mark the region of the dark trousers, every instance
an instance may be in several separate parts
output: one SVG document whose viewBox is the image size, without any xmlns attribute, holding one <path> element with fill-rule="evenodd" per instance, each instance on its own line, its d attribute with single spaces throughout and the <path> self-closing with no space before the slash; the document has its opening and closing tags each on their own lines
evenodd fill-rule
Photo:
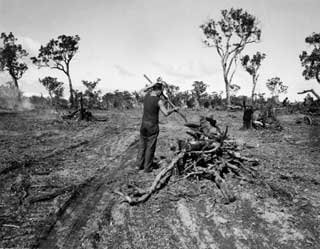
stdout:
<svg viewBox="0 0 320 249">
<path fill-rule="evenodd" d="M 153 160 L 156 147 L 157 139 L 159 132 L 155 134 L 150 136 L 144 136 L 140 133 L 140 143 L 139 150 L 137 158 L 137 166 L 139 169 L 143 169 L 148 172 L 148 171 L 152 171 Z"/>
</svg>

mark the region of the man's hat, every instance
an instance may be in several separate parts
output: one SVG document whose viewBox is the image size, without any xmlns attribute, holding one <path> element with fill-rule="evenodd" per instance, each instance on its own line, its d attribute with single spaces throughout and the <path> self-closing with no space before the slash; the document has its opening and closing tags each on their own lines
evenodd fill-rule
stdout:
<svg viewBox="0 0 320 249">
<path fill-rule="evenodd" d="M 163 88 L 163 84 L 159 82 L 156 82 L 152 87 L 152 89 L 157 90 L 162 90 Z"/>
<path fill-rule="evenodd" d="M 160 83 L 163 84 L 163 81 L 161 77 L 158 77 L 156 81 L 156 83 Z"/>
</svg>

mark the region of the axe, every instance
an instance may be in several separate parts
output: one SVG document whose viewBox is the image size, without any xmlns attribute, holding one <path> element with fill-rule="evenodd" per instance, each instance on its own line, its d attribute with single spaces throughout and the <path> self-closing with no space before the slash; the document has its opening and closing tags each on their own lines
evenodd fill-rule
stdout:
<svg viewBox="0 0 320 249">
<path fill-rule="evenodd" d="M 166 99 L 171 106 L 172 108 L 176 108 L 176 107 L 166 95 L 162 92 L 162 96 Z M 183 114 L 179 111 L 178 110 L 176 111 L 184 120 L 186 124 L 188 122 L 187 119 L 184 114 Z M 143 76 L 147 79 L 149 83 L 154 84 L 148 76 L 144 74 Z M 168 87 L 167 83 L 163 81 L 162 82 L 163 84 L 167 90 L 169 90 Z"/>
</svg>

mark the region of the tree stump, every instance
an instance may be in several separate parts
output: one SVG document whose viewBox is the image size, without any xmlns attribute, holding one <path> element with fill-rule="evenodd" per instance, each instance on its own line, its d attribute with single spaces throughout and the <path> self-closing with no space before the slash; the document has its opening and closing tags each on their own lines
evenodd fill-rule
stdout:
<svg viewBox="0 0 320 249">
<path fill-rule="evenodd" d="M 251 107 L 247 107 L 244 109 L 243 118 L 243 129 L 250 129 L 252 128 L 253 118 L 253 108 Z"/>
</svg>

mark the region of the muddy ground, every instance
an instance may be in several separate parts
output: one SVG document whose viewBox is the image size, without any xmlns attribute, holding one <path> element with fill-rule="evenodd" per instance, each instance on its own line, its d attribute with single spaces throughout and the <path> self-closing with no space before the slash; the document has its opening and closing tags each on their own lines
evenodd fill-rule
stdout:
<svg viewBox="0 0 320 249">
<path fill-rule="evenodd" d="M 95 122 L 59 121 L 54 114 L 48 111 L 33 111 L 21 113 L 0 113 L 0 248 L 86 248 L 132 248 L 140 249 L 163 248 L 174 249 L 219 248 L 256 249 L 279 248 L 289 249 L 300 248 L 320 248 L 320 149 L 319 126 L 308 126 L 302 123 L 295 124 L 300 115 L 283 115 L 279 117 L 284 127 L 283 132 L 264 130 L 241 131 L 242 112 L 204 111 L 189 111 L 185 113 L 190 121 L 198 121 L 199 113 L 213 113 L 221 126 L 229 125 L 229 135 L 237 140 L 243 155 L 259 158 L 260 164 L 257 168 L 258 175 L 245 181 L 231 177 L 227 179 L 238 199 L 234 202 L 226 205 L 219 190 L 213 182 L 181 180 L 176 176 L 172 178 L 168 185 L 144 203 L 137 206 L 130 206 L 112 191 L 124 188 L 130 182 L 142 187 L 148 187 L 160 169 L 148 174 L 134 169 L 137 151 L 141 110 L 99 112 L 94 115 L 107 118 L 107 122 Z M 174 113 L 169 119 L 161 117 L 160 133 L 156 158 L 170 157 L 169 145 L 179 138 L 186 137 L 183 121 Z"/>
</svg>

